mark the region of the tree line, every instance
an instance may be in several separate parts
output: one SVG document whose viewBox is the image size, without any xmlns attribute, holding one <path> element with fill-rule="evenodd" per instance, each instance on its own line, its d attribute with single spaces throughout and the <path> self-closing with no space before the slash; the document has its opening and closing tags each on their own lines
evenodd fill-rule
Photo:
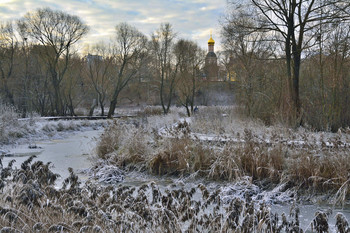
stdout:
<svg viewBox="0 0 350 233">
<path fill-rule="evenodd" d="M 108 43 L 98 43 L 89 47 L 87 54 L 82 55 L 77 52 L 77 44 L 90 30 L 78 17 L 62 12 L 45 8 L 29 12 L 16 22 L 2 23 L 0 27 L 0 94 L 2 102 L 15 106 L 25 116 L 30 112 L 37 112 L 42 115 L 75 115 L 77 107 L 84 105 L 90 109 L 90 115 L 98 105 L 102 115 L 112 116 L 118 103 L 123 99 L 133 98 L 131 94 L 142 99 L 155 98 L 149 93 L 157 93 L 155 103 L 161 105 L 163 113 L 168 113 L 172 105 L 176 103 L 185 107 L 189 116 L 193 111 L 195 99 L 201 85 L 205 52 L 195 42 L 177 38 L 171 24 L 164 23 L 148 37 L 132 26 L 126 23 L 116 25 L 114 38 Z M 229 77 L 234 76 L 237 80 L 236 99 L 240 110 L 249 117 L 258 118 L 269 124 L 280 122 L 294 126 L 307 125 L 320 130 L 333 130 L 350 125 L 350 42 L 350 2 L 346 0 L 230 0 L 228 4 L 228 12 L 222 22 L 223 51 L 219 55 L 220 63 Z"/>
<path fill-rule="evenodd" d="M 147 98 L 146 92 L 154 89 L 157 94 L 164 113 L 168 113 L 176 96 L 176 103 L 185 107 L 189 116 L 194 110 L 194 99 L 200 85 L 201 71 L 205 56 L 204 51 L 193 41 L 182 39 L 177 39 L 171 24 L 163 23 L 152 34 L 149 39 L 136 28 L 126 23 L 116 24 L 114 38 L 108 43 L 99 43 L 89 46 L 87 54 L 81 55 L 77 49 L 77 44 L 89 31 L 88 27 L 79 17 L 48 8 L 44 8 L 28 13 L 15 22 L 0 23 L 0 96 L 2 102 L 16 107 L 23 117 L 32 112 L 36 112 L 43 116 L 52 115 L 76 115 L 76 107 L 89 104 L 91 116 L 98 105 L 102 114 L 112 118 L 120 98 L 129 98 L 122 93 L 127 89 Z"/>
<path fill-rule="evenodd" d="M 228 12 L 222 22 L 222 34 L 225 50 L 234 61 L 233 69 L 240 81 L 237 96 L 245 114 L 251 117 L 259 118 L 270 124 L 276 122 L 286 122 L 293 126 L 308 125 L 319 130 L 337 130 L 341 127 L 348 127 L 350 123 L 350 31 L 350 2 L 346 0 L 249 0 L 239 1 L 231 0 L 228 4 Z"/>
</svg>

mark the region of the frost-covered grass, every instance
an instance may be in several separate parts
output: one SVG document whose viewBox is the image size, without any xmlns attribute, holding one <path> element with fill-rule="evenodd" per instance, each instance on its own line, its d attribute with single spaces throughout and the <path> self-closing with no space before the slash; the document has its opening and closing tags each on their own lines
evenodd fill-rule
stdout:
<svg viewBox="0 0 350 233">
<path fill-rule="evenodd" d="M 26 134 L 29 130 L 28 128 L 18 122 L 18 115 L 14 108 L 0 103 L 0 144 L 8 143 L 10 142 L 12 138 L 19 138 Z"/>
<path fill-rule="evenodd" d="M 50 165 L 30 158 L 17 169 L 13 169 L 11 165 L 0 165 L 0 231 L 7 232 L 299 232 L 312 229 L 316 232 L 350 232 L 348 221 L 343 214 L 336 214 L 335 225 L 329 223 L 330 215 L 326 212 L 318 211 L 310 219 L 310 223 L 305 227 L 300 224 L 300 214 L 297 206 L 292 206 L 289 214 L 276 214 L 271 211 L 270 202 L 265 202 L 264 192 L 268 188 L 275 188 L 271 195 L 281 194 L 290 187 L 325 191 L 333 189 L 334 201 L 345 201 L 349 184 L 347 173 L 350 169 L 344 132 L 311 139 L 307 135 L 315 133 L 306 130 L 294 131 L 288 129 L 280 130 L 286 134 L 265 138 L 259 133 L 270 130 L 261 126 L 257 132 L 247 126 L 239 133 L 219 133 L 208 140 L 204 131 L 200 132 L 192 125 L 195 117 L 183 119 L 184 115 L 181 111 L 174 111 L 166 116 L 154 114 L 149 117 L 145 116 L 113 121 L 105 131 L 98 148 L 99 156 L 103 161 L 90 170 L 90 175 L 103 184 L 87 181 L 83 186 L 72 170 L 60 189 L 55 189 L 54 183 L 58 175 L 51 173 Z M 169 175 L 182 178 L 178 182 L 167 185 L 158 185 L 154 182 L 131 184 L 123 183 L 123 177 L 129 175 L 119 169 L 136 170 L 158 175 Z M 80 129 L 82 123 L 65 121 L 59 122 L 43 122 L 35 122 L 37 130 L 55 134 L 62 132 Z M 248 184 L 239 190 L 239 186 L 228 182 L 223 185 L 222 180 L 238 182 L 244 181 Z M 201 180 L 204 184 L 192 182 L 186 186 L 181 180 Z M 213 187 L 207 186 L 208 180 L 221 182 Z M 294 135 L 299 139 L 290 144 L 295 138 L 288 139 L 288 135 Z M 208 121 L 216 122 L 211 117 Z M 199 114 L 204 114 L 202 108 Z"/>
<path fill-rule="evenodd" d="M 55 139 L 65 137 L 66 134 L 71 133 L 75 131 L 79 131 L 93 129 L 97 129 L 108 124 L 105 120 L 90 121 L 86 120 L 81 120 L 71 121 L 67 120 L 49 121 L 44 119 L 38 118 L 33 118 L 35 119 L 21 120 L 15 119 L 4 127 L 2 132 L 0 135 L 0 146 L 12 145 L 15 144 L 30 143 L 38 140 Z"/>
<path fill-rule="evenodd" d="M 328 232 L 332 229 L 342 233 L 350 230 L 348 222 L 344 215 L 340 213 L 336 214 L 335 225 L 331 226 L 329 222 L 329 216 L 327 212 L 317 211 L 307 227 L 302 227 L 300 223 L 300 214 L 298 206 L 292 205 L 288 214 L 274 214 L 265 202 L 256 203 L 249 192 L 245 192 L 244 197 L 240 198 L 230 196 L 230 190 L 226 190 L 219 187 L 211 190 L 201 183 L 188 188 L 181 184 L 173 184 L 163 188 L 152 182 L 145 183 L 138 186 L 118 185 L 103 186 L 95 183 L 87 182 L 82 186 L 73 170 L 69 168 L 70 176 L 64 181 L 62 189 L 55 189 L 53 185 L 58 175 L 51 173 L 50 164 L 45 164 L 31 157 L 23 162 L 20 169 L 13 169 L 11 163 L 0 167 L 0 232 L 7 232 L 254 232 L 301 232 L 313 229 L 314 232 Z"/>
<path fill-rule="evenodd" d="M 350 159 L 348 155 L 349 141 L 349 133 L 345 129 L 335 134 L 327 132 L 316 132 L 303 128 L 295 130 L 279 126 L 265 126 L 261 123 L 242 119 L 236 116 L 234 108 L 230 107 L 200 107 L 199 113 L 184 121 L 180 111 L 175 111 L 167 116 L 158 115 L 136 119 L 132 122 L 116 121 L 105 132 L 101 138 L 98 148 L 98 156 L 115 165 L 127 169 L 135 169 L 159 175 L 191 176 L 205 178 L 209 180 L 219 180 L 234 181 L 246 176 L 250 176 L 253 182 L 262 184 L 269 188 L 281 183 L 287 183 L 289 187 L 294 187 L 302 191 L 308 190 L 315 193 L 328 193 L 337 194 L 334 202 L 344 201 L 349 191 L 348 185 L 350 181 L 348 175 L 350 168 Z"/>
<path fill-rule="evenodd" d="M 200 106 L 198 114 L 194 114 L 191 118 L 191 131 L 198 134 L 213 135 L 218 137 L 223 136 L 227 136 L 237 138 L 242 137 L 247 130 L 251 131 L 256 138 L 267 142 L 274 141 L 298 143 L 303 142 L 311 144 L 323 142 L 330 142 L 336 144 L 344 144 L 350 142 L 350 129 L 348 128 L 339 130 L 338 133 L 324 132 L 315 131 L 309 128 L 301 127 L 295 129 L 289 128 L 281 124 L 266 126 L 261 120 L 245 118 L 239 114 L 236 106 L 208 106 L 210 107 Z"/>
</svg>

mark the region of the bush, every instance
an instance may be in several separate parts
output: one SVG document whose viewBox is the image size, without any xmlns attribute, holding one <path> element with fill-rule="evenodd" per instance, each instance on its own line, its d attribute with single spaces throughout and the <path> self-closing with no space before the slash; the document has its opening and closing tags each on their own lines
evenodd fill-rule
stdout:
<svg viewBox="0 0 350 233">
<path fill-rule="evenodd" d="M 16 111 L 14 107 L 9 106 L 5 104 L 0 103 L 0 143 L 5 144 L 3 143 L 8 143 L 13 138 L 22 137 L 21 129 L 20 125 L 18 121 L 19 114 Z"/>
</svg>

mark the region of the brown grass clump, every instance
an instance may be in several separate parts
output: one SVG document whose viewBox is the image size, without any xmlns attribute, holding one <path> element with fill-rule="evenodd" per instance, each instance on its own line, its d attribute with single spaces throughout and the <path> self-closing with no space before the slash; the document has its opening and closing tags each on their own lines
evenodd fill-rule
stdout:
<svg viewBox="0 0 350 233">
<path fill-rule="evenodd" d="M 350 169 L 350 159 L 347 154 L 339 153 L 325 153 L 321 155 L 317 156 L 310 153 L 305 152 L 296 154 L 295 154 L 288 159 L 288 169 L 289 179 L 295 182 L 295 183 L 303 185 L 305 187 L 312 187 L 319 191 L 336 190 L 340 188 L 349 178 L 348 176 Z"/>
<path fill-rule="evenodd" d="M 264 144 L 257 142 L 251 132 L 247 131 L 244 137 L 247 143 L 238 143 L 228 142 L 224 144 L 206 143 L 195 138 L 190 137 L 189 125 L 185 122 L 180 124 L 168 132 L 172 137 L 160 137 L 150 133 L 143 128 L 137 128 L 131 125 L 126 125 L 116 122 L 103 134 L 98 150 L 101 158 L 107 159 L 118 166 L 131 168 L 148 169 L 151 173 L 159 175 L 186 175 L 198 172 L 208 178 L 213 179 L 234 180 L 242 176 L 247 175 L 251 176 L 253 180 L 269 178 L 275 182 L 279 181 L 285 165 L 282 151 L 282 147 L 271 148 Z"/>
<path fill-rule="evenodd" d="M 216 153 L 216 156 L 211 165 L 211 168 L 209 173 L 209 177 L 215 179 L 222 179 L 232 181 L 244 175 L 238 163 L 237 159 L 234 155 L 234 153 L 233 149 L 230 145 L 226 145 L 221 153 Z"/>
<path fill-rule="evenodd" d="M 114 163 L 119 166 L 125 167 L 127 165 L 134 165 L 142 163 L 144 164 L 150 152 L 150 141 L 149 134 L 144 130 L 136 125 L 127 125 L 119 121 L 114 121 L 112 125 L 107 129 L 101 137 L 100 142 L 97 148 L 98 156 L 103 159 L 107 160 Z"/>
<path fill-rule="evenodd" d="M 252 132 L 246 129 L 244 136 L 244 143 L 239 143 L 229 142 L 224 145 L 223 150 L 216 153 L 216 157 L 211 167 L 210 177 L 223 179 L 234 180 L 244 175 L 248 175 L 254 180 L 259 180 L 267 178 L 274 182 L 279 182 L 285 166 L 285 159 L 282 146 L 276 146 L 272 148 L 265 143 L 260 143 L 252 133 Z"/>
<path fill-rule="evenodd" d="M 279 182 L 282 176 L 283 170 L 285 166 L 285 159 L 281 150 L 281 148 L 275 148 L 271 149 L 259 143 L 250 142 L 239 145 L 228 143 L 226 144 L 221 152 L 217 153 L 214 161 L 211 166 L 211 170 L 209 176 L 214 179 L 235 180 L 240 177 L 248 175 L 254 180 L 259 180 L 267 178 L 274 182 Z"/>
<path fill-rule="evenodd" d="M 204 172 L 208 170 L 214 156 L 213 150 L 208 147 L 205 147 L 202 143 L 194 141 L 187 137 L 183 138 L 170 138 L 165 140 L 161 146 L 162 147 L 157 154 L 152 157 L 148 165 L 151 172 L 159 175 L 168 174 L 172 175 L 189 174 L 200 171 Z"/>
<path fill-rule="evenodd" d="M 125 129 L 119 125 L 117 121 L 113 121 L 113 122 L 105 131 L 102 135 L 101 134 L 100 140 L 97 146 L 97 154 L 100 158 L 104 159 L 108 159 L 110 153 L 116 151 L 119 147 L 121 143 Z"/>
</svg>

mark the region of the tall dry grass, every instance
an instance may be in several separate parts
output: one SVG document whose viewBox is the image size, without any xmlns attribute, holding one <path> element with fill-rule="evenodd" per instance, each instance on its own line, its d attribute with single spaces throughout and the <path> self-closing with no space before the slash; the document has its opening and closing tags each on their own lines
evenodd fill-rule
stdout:
<svg viewBox="0 0 350 233">
<path fill-rule="evenodd" d="M 204 114 L 204 108 L 200 108 L 200 113 L 191 118 L 189 123 L 179 123 L 173 126 L 179 116 L 164 116 L 164 122 L 161 116 L 153 116 L 135 123 L 115 122 L 104 134 L 99 145 L 99 157 L 124 168 L 144 170 L 157 175 L 168 175 L 185 176 L 194 174 L 207 179 L 234 181 L 244 176 L 249 176 L 253 182 L 258 181 L 266 181 L 272 184 L 286 182 L 300 188 L 320 192 L 330 191 L 334 193 L 348 182 L 348 174 L 350 170 L 350 160 L 347 155 L 348 151 L 347 141 L 349 137 L 348 133 L 340 131 L 336 134 L 326 133 L 322 134 L 302 129 L 294 130 L 277 126 L 263 127 L 258 123 L 254 122 L 246 123 L 247 129 L 240 125 L 234 132 L 233 128 L 236 124 L 234 108 L 208 108 L 208 114 Z M 213 140 L 200 139 L 199 133 L 206 133 L 217 136 Z M 348 194 L 348 189 L 346 188 L 345 194 L 343 196 Z"/>
<path fill-rule="evenodd" d="M 295 154 L 288 159 L 288 174 L 291 180 L 306 187 L 312 187 L 321 191 L 327 191 L 331 189 L 338 189 L 349 179 L 348 175 L 350 170 L 350 159 L 347 153 L 325 153 L 321 155 L 316 155 L 309 152 L 299 153 Z"/>
<path fill-rule="evenodd" d="M 72 169 L 70 169 L 70 176 L 64 180 L 63 187 L 57 190 L 53 186 L 57 175 L 52 173 L 48 164 L 44 164 L 40 161 L 33 161 L 34 157 L 30 157 L 23 163 L 19 169 L 12 168 L 12 164 L 0 168 L 2 189 L 0 196 L 0 232 L 120 232 L 301 232 L 305 230 L 300 225 L 299 207 L 292 205 L 289 216 L 272 213 L 270 208 L 265 202 L 257 203 L 251 200 L 249 194 L 242 198 L 227 196 L 222 189 L 218 188 L 211 190 L 200 184 L 189 189 L 174 186 L 161 188 L 153 182 L 137 186 L 119 185 L 108 186 L 87 182 L 82 186 Z M 309 226 L 317 232 L 329 232 L 330 228 L 327 213 L 317 211 Z M 348 220 L 341 214 L 337 214 L 334 228 L 340 232 L 349 232 Z"/>
<path fill-rule="evenodd" d="M 185 138 L 171 138 L 163 140 L 159 145 L 160 146 L 155 154 L 154 153 L 148 163 L 149 170 L 153 173 L 159 175 L 169 174 L 172 175 L 183 175 L 195 173 L 195 172 L 206 173 L 210 167 L 211 163 L 215 158 L 214 150 L 200 142 L 195 142 L 186 136 Z"/>
<path fill-rule="evenodd" d="M 105 130 L 105 131 L 101 136 L 100 142 L 97 147 L 98 158 L 99 157 L 114 163 L 119 166 L 124 167 L 127 165 L 131 165 L 136 166 L 137 164 L 142 167 L 151 151 L 151 135 L 145 129 L 139 128 L 132 124 L 128 125 L 125 124 L 121 121 L 113 121 L 109 128 Z"/>
</svg>

